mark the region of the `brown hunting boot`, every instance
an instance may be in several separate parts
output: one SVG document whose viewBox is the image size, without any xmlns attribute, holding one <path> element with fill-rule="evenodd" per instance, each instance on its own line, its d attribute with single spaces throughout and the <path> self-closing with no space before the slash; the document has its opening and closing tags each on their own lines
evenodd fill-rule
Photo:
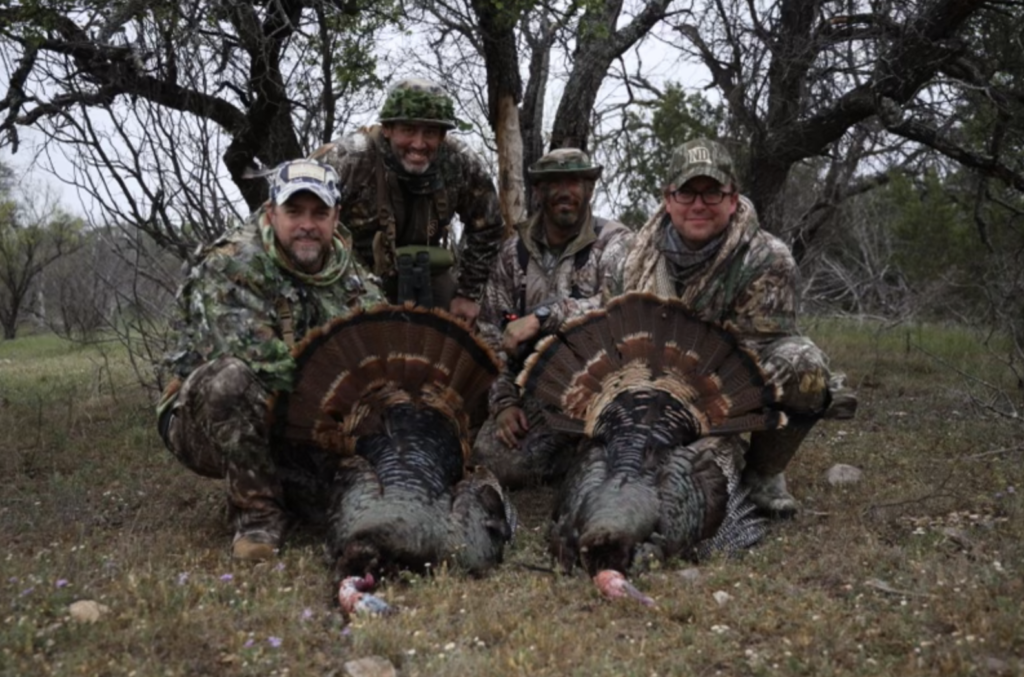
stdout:
<svg viewBox="0 0 1024 677">
<path fill-rule="evenodd" d="M 253 536 L 247 535 L 237 535 L 232 546 L 232 558 L 240 561 L 259 562 L 266 561 L 273 558 L 277 550 L 276 546 L 270 543 L 258 542 Z"/>
<path fill-rule="evenodd" d="M 746 455 L 746 464 L 742 477 L 742 485 L 750 490 L 749 498 L 757 507 L 759 511 L 773 517 L 787 518 L 795 515 L 799 507 L 795 498 L 788 492 L 783 471 L 795 454 L 801 443 L 813 426 L 813 422 L 809 424 L 796 423 L 779 430 L 752 433 L 749 451 Z"/>
<path fill-rule="evenodd" d="M 830 401 L 821 417 L 826 419 L 845 420 L 854 418 L 858 404 L 856 393 L 847 385 L 845 374 L 836 373 L 831 376 L 829 384 Z"/>
<path fill-rule="evenodd" d="M 265 561 L 274 557 L 281 543 L 286 524 L 286 518 L 282 509 L 275 502 L 269 501 L 258 508 L 241 509 L 235 508 L 231 509 L 236 530 L 232 545 L 232 557 L 237 560 L 254 562 Z"/>
<path fill-rule="evenodd" d="M 828 400 L 823 411 L 810 416 L 791 415 L 789 426 L 779 430 L 752 433 L 749 451 L 746 455 L 746 465 L 741 482 L 751 491 L 749 497 L 762 513 L 777 517 L 792 517 L 799 509 L 797 501 L 787 490 L 786 480 L 783 472 L 802 442 L 819 418 L 842 420 L 854 418 L 858 403 L 855 392 L 847 386 L 845 374 L 835 372 L 829 380 Z"/>
</svg>

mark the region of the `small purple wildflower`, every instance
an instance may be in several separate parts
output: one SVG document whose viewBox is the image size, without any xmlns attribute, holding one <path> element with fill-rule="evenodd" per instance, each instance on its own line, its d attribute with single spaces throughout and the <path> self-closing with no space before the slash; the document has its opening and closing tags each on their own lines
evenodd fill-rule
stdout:
<svg viewBox="0 0 1024 677">
<path fill-rule="evenodd" d="M 268 641 L 269 645 L 274 648 L 278 648 L 281 646 L 282 642 L 281 638 L 274 636 L 269 636 Z"/>
<path fill-rule="evenodd" d="M 1016 490 L 1015 491 L 1015 486 L 1011 485 L 1006 488 L 1006 492 L 1009 494 L 1014 494 Z"/>
<path fill-rule="evenodd" d="M 8 580 L 9 583 L 13 584 L 18 582 L 19 580 L 17 577 L 13 576 L 11 576 Z"/>
<path fill-rule="evenodd" d="M 178 574 L 177 581 L 177 585 L 181 586 L 185 585 L 188 581 L 190 576 L 188 572 L 182 572 Z"/>
<path fill-rule="evenodd" d="M 26 596 L 30 594 L 35 590 L 34 586 L 33 586 L 26 589 L 21 592 L 21 596 Z"/>
<path fill-rule="evenodd" d="M 254 642 L 255 641 L 251 638 L 250 638 L 243 644 L 243 648 L 250 648 L 253 646 Z"/>
<path fill-rule="evenodd" d="M 232 581 L 233 580 L 233 576 L 231 573 L 227 573 L 220 576 L 220 580 L 226 582 Z"/>
<path fill-rule="evenodd" d="M 67 579 L 58 579 L 55 584 L 56 588 L 61 588 L 66 587 L 69 583 Z"/>
<path fill-rule="evenodd" d="M 311 608 L 306 608 L 302 611 L 301 618 L 303 621 L 307 621 L 311 619 L 313 615 Z"/>
<path fill-rule="evenodd" d="M 343 636 L 347 636 L 351 635 L 351 626 L 345 626 L 341 631 L 341 635 Z"/>
<path fill-rule="evenodd" d="M 275 570 L 280 572 L 285 570 L 285 564 L 282 562 L 278 562 L 275 566 Z"/>
</svg>

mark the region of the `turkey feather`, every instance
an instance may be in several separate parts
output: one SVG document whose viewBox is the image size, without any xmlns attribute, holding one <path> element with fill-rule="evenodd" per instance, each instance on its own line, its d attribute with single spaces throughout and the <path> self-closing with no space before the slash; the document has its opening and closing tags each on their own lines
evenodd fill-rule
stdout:
<svg viewBox="0 0 1024 677">
<path fill-rule="evenodd" d="M 337 455 L 338 462 L 330 508 L 327 549 L 339 578 L 409 569 L 420 570 L 446 562 L 478 574 L 498 564 L 514 527 L 514 510 L 501 486 L 485 468 L 466 468 L 469 446 L 467 408 L 485 395 L 500 368 L 496 355 L 462 322 L 443 311 L 403 306 L 379 306 L 332 322 L 311 333 L 292 351 L 298 368 L 291 392 L 276 393 L 271 403 L 273 433 L 288 441 L 311 442 Z"/>
<path fill-rule="evenodd" d="M 549 536 L 549 550 L 565 569 L 581 564 L 591 576 L 607 570 L 627 572 L 640 552 L 656 553 L 658 557 L 697 556 L 705 543 L 714 542 L 726 547 L 749 545 L 763 534 L 763 524 L 752 518 L 738 484 L 742 460 L 737 456 L 735 438 L 719 436 L 785 426 L 785 415 L 771 408 L 778 400 L 755 356 L 741 347 L 730 332 L 695 317 L 680 301 L 647 294 L 627 294 L 564 325 L 560 332 L 540 342 L 516 381 L 525 391 L 558 412 L 550 415 L 551 426 L 582 428 L 586 436 L 560 493 Z"/>
</svg>

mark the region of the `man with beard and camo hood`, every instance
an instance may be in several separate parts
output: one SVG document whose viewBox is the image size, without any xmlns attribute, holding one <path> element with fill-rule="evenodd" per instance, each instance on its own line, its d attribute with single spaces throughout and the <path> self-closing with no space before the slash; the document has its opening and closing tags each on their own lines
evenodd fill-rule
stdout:
<svg viewBox="0 0 1024 677">
<path fill-rule="evenodd" d="M 312 157 L 335 167 L 342 181 L 341 220 L 353 234 L 355 251 L 362 263 L 383 279 L 384 290 L 392 303 L 411 300 L 423 306 L 443 307 L 473 324 L 479 312 L 479 299 L 503 236 L 503 224 L 494 183 L 476 153 L 446 133 L 456 127 L 453 99 L 438 85 L 428 80 L 410 78 L 399 81 L 390 90 L 380 113 L 380 124 L 361 129 L 318 149 Z M 454 257 L 449 224 L 457 214 L 464 229 L 457 262 Z"/>
<path fill-rule="evenodd" d="M 367 272 L 355 262 L 338 222 L 339 180 L 332 168 L 307 159 L 280 164 L 270 175 L 270 200 L 242 225 L 215 242 L 191 270 L 178 295 L 183 315 L 177 326 L 177 350 L 167 358 L 173 377 L 158 406 L 158 431 L 173 455 L 193 472 L 206 477 L 225 479 L 229 513 L 234 526 L 233 557 L 253 561 L 269 559 L 281 542 L 289 515 L 324 517 L 337 459 L 325 452 L 294 448 L 272 437 L 268 420 L 268 398 L 273 391 L 290 389 L 297 367 L 290 349 L 310 330 L 359 308 L 380 304 L 385 300 Z"/>
<path fill-rule="evenodd" d="M 827 357 L 813 342 L 798 333 L 796 317 L 797 266 L 787 245 L 759 227 L 753 204 L 740 194 L 732 158 L 722 143 L 701 138 L 682 145 L 674 151 L 662 206 L 637 234 L 635 245 L 606 291 L 611 295 L 640 290 L 666 297 L 680 297 L 701 319 L 719 323 L 735 334 L 742 344 L 757 353 L 770 380 L 782 387 L 781 403 L 791 422 L 784 430 L 751 433 L 749 447 L 737 436 L 714 438 L 706 443 L 735 444 L 735 454 L 745 454 L 744 484 L 750 489 L 750 498 L 762 512 L 777 516 L 791 516 L 799 506 L 787 489 L 783 471 L 814 424 L 822 417 L 848 418 L 853 416 L 857 402 L 841 374 L 830 374 Z"/>
<path fill-rule="evenodd" d="M 586 152 L 570 147 L 549 152 L 528 169 L 527 175 L 534 188 L 535 214 L 517 226 L 517 234 L 504 243 L 485 290 L 479 326 L 482 335 L 505 357 L 506 368 L 492 387 L 489 398 L 489 416 L 478 433 L 473 450 L 473 460 L 493 471 L 504 485 L 514 488 L 537 482 L 552 482 L 564 474 L 571 451 L 579 440 L 574 436 L 552 431 L 545 422 L 540 404 L 531 398 L 522 399 L 514 381 L 524 358 L 539 338 L 556 330 L 564 321 L 599 306 L 605 279 L 625 256 L 633 235 L 623 224 L 592 215 L 590 204 L 596 182 L 603 168 L 592 164 Z"/>
</svg>

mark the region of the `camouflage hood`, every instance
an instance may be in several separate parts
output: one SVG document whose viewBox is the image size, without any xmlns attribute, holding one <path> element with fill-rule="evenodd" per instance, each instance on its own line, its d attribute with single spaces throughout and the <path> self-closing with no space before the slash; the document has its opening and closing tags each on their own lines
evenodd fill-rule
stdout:
<svg viewBox="0 0 1024 677">
<path fill-rule="evenodd" d="M 636 246 L 626 259 L 623 269 L 607 290 L 612 295 L 626 291 L 648 291 L 660 296 L 680 298 L 702 319 L 721 323 L 743 340 L 757 341 L 769 337 L 791 335 L 796 332 L 795 310 L 796 266 L 788 247 L 782 241 L 759 227 L 755 210 L 749 200 L 741 196 L 737 210 L 724 234 L 724 239 L 715 255 L 681 279 L 678 271 L 662 249 L 665 229 L 674 227 L 663 209 L 658 211 L 638 233 Z"/>
<path fill-rule="evenodd" d="M 543 214 L 538 212 L 525 221 L 518 224 L 516 230 L 532 257 L 539 261 L 544 259 L 544 251 L 547 247 L 543 221 Z M 559 258 L 570 257 L 597 240 L 591 208 L 588 203 L 585 209 L 583 221 L 576 235 L 569 240 Z"/>
<path fill-rule="evenodd" d="M 623 278 L 623 288 L 633 291 L 649 291 L 667 297 L 676 296 L 674 285 L 664 269 L 666 264 L 659 252 L 665 227 L 671 229 L 672 225 L 663 205 L 638 232 L 635 243 L 625 262 Z M 700 277 L 711 280 L 717 273 L 745 244 L 749 243 L 760 230 L 756 212 L 751 202 L 745 196 L 740 196 L 738 206 L 725 232 L 725 238 L 713 260 Z M 690 286 L 690 294 L 695 294 L 703 288 L 703 284 L 697 283 Z M 683 298 L 692 305 L 693 298 Z"/>
</svg>

